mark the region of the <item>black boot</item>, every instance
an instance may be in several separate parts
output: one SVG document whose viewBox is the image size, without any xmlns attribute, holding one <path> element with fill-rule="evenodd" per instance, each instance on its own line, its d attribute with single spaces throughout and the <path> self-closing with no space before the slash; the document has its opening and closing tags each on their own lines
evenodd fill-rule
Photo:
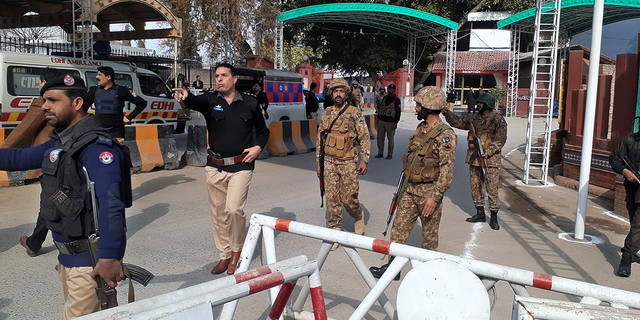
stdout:
<svg viewBox="0 0 640 320">
<path fill-rule="evenodd" d="M 623 277 L 629 277 L 631 274 L 631 265 L 632 261 L 631 258 L 631 254 L 628 252 L 623 252 L 621 261 L 619 267 L 618 272 L 618 276 Z"/>
<path fill-rule="evenodd" d="M 471 223 L 480 222 L 486 222 L 486 218 L 485 214 L 484 207 L 476 207 L 477 211 L 476 215 L 466 219 L 467 222 L 473 222 Z"/>
<path fill-rule="evenodd" d="M 497 215 L 498 211 L 497 210 L 495 211 L 492 210 L 491 212 L 491 216 L 489 224 L 492 229 L 495 230 L 499 230 L 500 228 Z"/>
<path fill-rule="evenodd" d="M 378 268 L 379 267 L 370 267 L 369 269 L 372 274 L 374 278 L 379 279 L 386 271 L 393 260 L 395 258 L 392 256 L 389 257 L 389 262 L 385 264 Z M 400 271 L 393 280 L 396 281 L 400 280 Z"/>
</svg>

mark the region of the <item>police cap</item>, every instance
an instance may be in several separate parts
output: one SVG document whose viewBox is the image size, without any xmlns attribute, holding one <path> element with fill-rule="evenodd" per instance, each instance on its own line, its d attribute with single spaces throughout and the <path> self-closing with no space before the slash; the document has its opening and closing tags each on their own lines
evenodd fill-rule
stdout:
<svg viewBox="0 0 640 320">
<path fill-rule="evenodd" d="M 431 110 L 440 110 L 445 107 L 447 103 L 445 94 L 440 88 L 433 86 L 429 86 L 421 88 L 414 98 L 414 102 L 420 103 L 423 108 Z"/>
<path fill-rule="evenodd" d="M 56 77 L 46 82 L 44 86 L 40 89 L 40 95 L 44 95 L 45 92 L 49 90 L 82 90 L 87 91 L 84 80 L 79 77 L 67 74 L 62 76 Z"/>
<path fill-rule="evenodd" d="M 389 84 L 387 88 L 389 89 L 392 88 L 395 90 L 396 88 L 395 84 L 391 84 L 390 85 Z"/>
</svg>

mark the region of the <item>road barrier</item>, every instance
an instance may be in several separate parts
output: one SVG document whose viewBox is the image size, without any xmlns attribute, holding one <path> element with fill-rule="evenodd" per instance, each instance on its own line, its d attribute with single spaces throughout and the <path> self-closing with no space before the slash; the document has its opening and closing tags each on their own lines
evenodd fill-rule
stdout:
<svg viewBox="0 0 640 320">
<path fill-rule="evenodd" d="M 208 153 L 207 152 L 208 144 L 208 140 L 207 129 L 205 125 L 189 125 L 187 142 L 187 146 L 184 157 L 187 165 L 191 166 L 195 166 L 202 167 L 206 166 Z"/>
<path fill-rule="evenodd" d="M 270 136 L 266 147 L 270 156 L 284 156 L 291 154 L 306 153 L 315 150 L 315 145 L 317 134 L 317 120 L 301 120 L 299 121 L 272 121 L 269 127 Z"/>
<path fill-rule="evenodd" d="M 306 256 L 299 256 L 245 272 L 237 272 L 233 275 L 135 302 L 101 311 L 77 318 L 82 320 L 151 319 L 213 319 L 212 307 L 271 288 L 273 289 L 282 284 L 282 288 L 276 296 L 272 296 L 273 306 L 266 319 L 270 320 L 279 319 L 298 279 L 304 277 L 308 277 L 310 282 L 315 285 L 316 291 L 312 293 L 314 313 L 317 319 L 326 319 L 326 312 L 317 264 L 315 261 L 307 262 Z"/>
<path fill-rule="evenodd" d="M 247 270 L 262 232 L 266 257 L 269 264 L 276 262 L 275 239 L 275 230 L 316 239 L 323 241 L 316 259 L 320 271 L 329 253 L 333 243 L 339 243 L 345 251 L 371 290 L 354 312 L 349 319 L 358 320 L 363 319 L 374 303 L 378 301 L 391 320 L 395 319 L 396 313 L 384 293 L 384 289 L 388 287 L 395 276 L 409 260 L 415 267 L 418 263 L 440 259 L 455 263 L 469 270 L 479 277 L 487 290 L 492 290 L 498 281 L 507 281 L 517 296 L 530 296 L 527 286 L 553 291 L 582 298 L 581 305 L 597 306 L 604 301 L 616 309 L 640 308 L 640 293 L 632 292 L 565 278 L 537 273 L 530 271 L 461 257 L 336 230 L 257 214 L 253 214 L 241 256 L 240 265 L 237 270 L 241 272 Z M 368 250 L 396 257 L 381 278 L 376 282 L 356 249 Z M 302 309 L 311 289 L 307 281 L 292 307 L 285 308 L 285 315 L 297 319 L 303 319 Z M 235 311 L 237 300 L 226 304 L 221 313 L 219 320 L 231 320 Z M 630 313 L 626 316 L 615 319 L 636 319 L 637 312 Z M 514 313 L 516 308 L 517 300 L 514 304 Z M 465 305 L 463 300 L 459 305 Z M 438 316 L 432 313 L 433 318 Z"/>
<path fill-rule="evenodd" d="M 17 186 L 24 185 L 26 178 L 27 180 L 28 171 L 0 171 L 0 187 Z M 14 128 L 0 128 L 0 144 L 2 144 L 7 136 L 8 136 Z"/>
<path fill-rule="evenodd" d="M 370 135 L 370 138 L 373 140 L 377 138 L 377 114 L 373 114 L 369 115 L 364 115 L 369 131 Z"/>
<path fill-rule="evenodd" d="M 179 162 L 177 148 L 172 125 L 161 125 L 147 125 L 125 126 L 125 138 L 124 145 L 128 147 L 130 152 L 133 168 L 132 173 L 147 172 L 159 167 L 170 170 L 178 168 Z"/>
</svg>

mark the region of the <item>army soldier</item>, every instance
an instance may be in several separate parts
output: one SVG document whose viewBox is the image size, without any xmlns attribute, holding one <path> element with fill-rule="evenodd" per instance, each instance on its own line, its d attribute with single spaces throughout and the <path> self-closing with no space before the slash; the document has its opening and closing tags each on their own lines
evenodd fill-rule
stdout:
<svg viewBox="0 0 640 320">
<path fill-rule="evenodd" d="M 379 89 L 379 93 L 376 95 L 374 104 L 375 112 L 378 113 L 379 108 L 386 94 L 386 92 L 385 87 L 381 86 Z"/>
<path fill-rule="evenodd" d="M 626 201 L 630 223 L 630 230 L 625 239 L 624 245 L 622 249 L 622 256 L 618 271 L 618 276 L 627 277 L 631 276 L 631 266 L 632 262 L 640 262 L 640 258 L 637 253 L 640 249 L 640 215 L 638 211 L 640 208 L 640 179 L 624 164 L 623 159 L 636 171 L 640 165 L 640 132 L 636 132 L 624 138 L 617 146 L 610 156 L 609 161 L 612 168 L 616 173 L 623 175 L 625 179 L 624 183 L 626 194 Z"/>
<path fill-rule="evenodd" d="M 396 86 L 393 84 L 388 85 L 388 94 L 383 97 L 382 101 L 377 110 L 378 116 L 378 125 L 377 129 L 378 133 L 377 140 L 378 154 L 373 158 L 382 158 L 383 154 L 385 137 L 386 136 L 388 140 L 388 150 L 386 159 L 393 159 L 394 143 L 394 137 L 398 122 L 399 122 L 401 113 L 400 100 L 395 93 Z"/>
<path fill-rule="evenodd" d="M 421 89 L 413 100 L 417 103 L 415 109 L 419 120 L 423 120 L 416 129 L 407 146 L 408 151 L 403 157 L 403 167 L 405 179 L 402 186 L 403 194 L 399 200 L 399 205 L 390 236 L 392 242 L 406 244 L 417 219 L 420 218 L 422 227 L 422 249 L 437 250 L 438 246 L 438 231 L 442 213 L 442 201 L 444 194 L 451 186 L 453 175 L 457 137 L 454 131 L 447 125 L 440 120 L 439 114 L 446 105 L 446 98 L 444 92 L 435 86 L 429 86 Z M 392 255 L 388 263 L 380 267 L 371 267 L 370 270 L 375 278 L 380 278 L 393 260 Z M 401 277 L 397 274 L 396 281 Z"/>
<path fill-rule="evenodd" d="M 364 104 L 363 93 L 361 88 L 357 80 L 355 80 L 352 82 L 353 86 L 353 95 L 354 95 L 357 102 L 356 108 L 357 107 L 361 109 L 363 109 L 362 108 Z"/>
<path fill-rule="evenodd" d="M 507 139 L 507 123 L 501 115 L 495 112 L 495 97 L 490 94 L 484 94 L 477 98 L 477 106 L 478 114 L 471 114 L 463 116 L 459 116 L 445 108 L 441 111 L 449 124 L 454 127 L 468 131 L 472 125 L 481 142 L 487 167 L 489 181 L 485 181 L 478 153 L 478 148 L 473 142 L 471 134 L 468 135 L 468 150 L 465 162 L 469 164 L 470 181 L 472 196 L 477 212 L 474 216 L 466 219 L 467 222 L 486 222 L 484 196 L 482 190 L 483 183 L 487 191 L 491 216 L 489 224 L 493 230 L 500 230 L 497 215 L 500 205 L 498 196 L 499 172 L 501 165 L 501 151 Z"/>
<path fill-rule="evenodd" d="M 347 211 L 355 220 L 354 230 L 356 234 L 364 234 L 365 228 L 363 212 L 358 199 L 359 185 L 356 172 L 363 175 L 367 172 L 367 165 L 370 155 L 370 138 L 368 128 L 359 108 L 351 104 L 348 100 L 350 89 L 347 82 L 343 79 L 335 79 L 331 82 L 329 91 L 336 105 L 324 109 L 316 144 L 316 156 L 320 156 L 321 143 L 324 143 L 324 164 L 317 163 L 317 172 L 320 176 L 320 165 L 324 165 L 324 179 L 326 188 L 327 206 L 329 217 L 326 223 L 327 228 L 342 229 L 342 203 Z M 361 150 L 360 163 L 356 171 L 356 164 L 358 160 L 358 145 Z M 337 242 L 331 250 L 336 250 L 338 246 Z"/>
</svg>

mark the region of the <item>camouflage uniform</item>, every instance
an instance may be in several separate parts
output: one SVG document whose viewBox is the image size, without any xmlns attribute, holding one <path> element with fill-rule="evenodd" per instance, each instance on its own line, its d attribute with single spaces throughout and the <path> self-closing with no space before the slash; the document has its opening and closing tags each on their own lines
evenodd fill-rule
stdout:
<svg viewBox="0 0 640 320">
<path fill-rule="evenodd" d="M 355 96 L 357 103 L 356 107 L 359 109 L 363 102 L 363 95 L 361 91 L 358 87 L 355 87 L 353 90 L 353 95 Z"/>
<path fill-rule="evenodd" d="M 393 242 L 405 244 L 415 224 L 417 218 L 420 217 L 422 228 L 422 249 L 437 250 L 438 246 L 438 231 L 442 213 L 442 201 L 445 191 L 449 189 L 452 182 L 457 136 L 451 128 L 447 127 L 423 145 L 433 144 L 427 154 L 431 158 L 436 160 L 439 173 L 437 180 L 430 182 L 414 182 L 410 179 L 407 185 L 405 193 L 400 201 L 389 239 Z M 415 140 L 419 141 L 424 139 L 431 128 L 427 128 L 427 124 L 423 121 L 418 126 L 408 146 L 410 150 Z M 422 216 L 425 198 L 430 198 L 437 203 L 434 213 L 427 217 Z M 412 171 L 416 171 L 417 162 Z M 436 127 L 440 120 L 433 126 Z"/>
<path fill-rule="evenodd" d="M 352 150 L 347 150 L 345 156 L 341 157 L 330 155 L 329 148 L 336 145 L 329 135 L 325 142 L 325 151 L 324 176 L 327 206 L 329 217 L 325 225 L 330 228 L 342 228 L 342 203 L 349 214 L 356 220 L 361 220 L 363 213 L 358 199 L 359 187 L 356 164 L 358 160 L 358 144 L 361 150 L 360 160 L 368 164 L 370 153 L 370 138 L 368 128 L 359 108 L 347 103 L 342 107 L 347 109 L 334 124 L 331 132 L 346 135 L 353 144 L 345 143 L 345 148 L 352 146 Z M 334 105 L 323 111 L 317 138 L 316 146 L 320 146 L 321 132 L 329 132 L 329 127 L 338 114 Z M 316 147 L 316 157 L 318 157 L 320 148 Z"/>
<path fill-rule="evenodd" d="M 380 94 L 380 93 L 376 95 L 375 100 L 374 106 L 376 113 L 377 113 L 380 106 L 382 106 L 383 100 L 386 95 L 386 93 L 384 94 Z"/>
<path fill-rule="evenodd" d="M 480 113 L 461 116 L 457 115 L 452 112 L 443 113 L 450 126 L 468 131 L 471 122 L 475 127 L 487 158 L 488 174 L 491 182 L 485 183 L 480 164 L 478 157 L 471 162 L 471 156 L 477 149 L 469 133 L 468 137 L 468 149 L 465 162 L 470 165 L 470 183 L 474 204 L 476 208 L 485 206 L 482 188 L 483 184 L 485 184 L 489 200 L 489 209 L 492 211 L 498 211 L 500 207 L 498 195 L 499 175 L 499 170 L 501 167 L 501 151 L 507 139 L 507 124 L 503 117 L 494 111 L 491 111 L 491 113 L 485 117 Z"/>
</svg>

